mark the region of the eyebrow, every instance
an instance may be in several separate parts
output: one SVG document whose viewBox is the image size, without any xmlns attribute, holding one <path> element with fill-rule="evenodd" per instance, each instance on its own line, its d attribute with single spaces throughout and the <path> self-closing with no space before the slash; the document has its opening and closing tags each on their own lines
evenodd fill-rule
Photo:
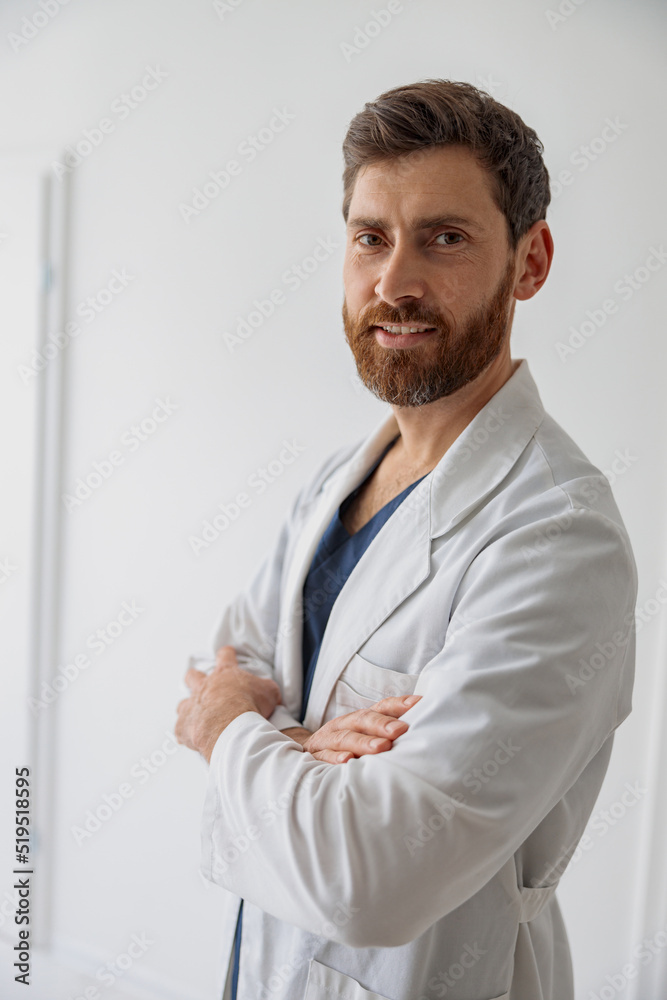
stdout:
<svg viewBox="0 0 667 1000">
<path fill-rule="evenodd" d="M 433 229 L 448 225 L 464 226 L 479 230 L 480 226 L 471 219 L 453 215 L 445 215 L 433 217 L 422 217 L 415 220 L 409 227 L 411 232 Z M 348 221 L 347 228 L 370 228 L 386 230 L 391 229 L 391 224 L 385 219 L 373 217 L 354 217 Z"/>
</svg>

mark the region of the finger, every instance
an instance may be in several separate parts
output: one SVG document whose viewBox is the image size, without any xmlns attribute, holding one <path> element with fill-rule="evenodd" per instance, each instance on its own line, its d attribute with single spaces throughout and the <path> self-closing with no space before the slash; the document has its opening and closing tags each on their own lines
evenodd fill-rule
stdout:
<svg viewBox="0 0 667 1000">
<path fill-rule="evenodd" d="M 384 713 L 371 708 L 361 709 L 332 721 L 333 728 L 346 729 L 371 736 L 384 736 L 393 739 L 407 731 L 410 724 L 406 721 Z"/>
<path fill-rule="evenodd" d="M 338 763 L 345 763 L 354 757 L 354 754 L 347 752 L 339 752 L 328 749 L 314 752 L 312 756 L 319 760 L 329 763 L 335 764 Z"/>
<path fill-rule="evenodd" d="M 178 726 L 173 730 L 178 744 L 188 747 L 190 749 L 196 749 L 189 736 L 187 728 Z"/>
<path fill-rule="evenodd" d="M 324 729 L 313 734 L 308 740 L 308 751 L 312 753 L 329 751 L 335 754 L 345 752 L 358 756 L 386 751 L 392 748 L 392 739 L 387 737 L 369 735 L 349 729 Z"/>
<path fill-rule="evenodd" d="M 206 679 L 206 674 L 205 674 L 193 667 L 189 667 L 185 675 L 185 682 L 192 692 L 196 692 L 201 689 Z"/>
<path fill-rule="evenodd" d="M 406 712 L 407 710 L 415 705 L 422 696 L 413 694 L 405 696 L 389 696 L 378 701 L 369 707 L 383 714 L 397 718 Z"/>
<path fill-rule="evenodd" d="M 216 653 L 216 667 L 221 668 L 238 665 L 237 655 L 234 647 L 229 644 L 218 649 Z"/>
<path fill-rule="evenodd" d="M 268 690 L 273 694 L 277 696 L 277 704 L 282 704 L 282 696 L 281 692 L 280 687 L 277 682 L 271 679 L 267 678 L 266 679 L 262 678 L 269 686 Z"/>
</svg>

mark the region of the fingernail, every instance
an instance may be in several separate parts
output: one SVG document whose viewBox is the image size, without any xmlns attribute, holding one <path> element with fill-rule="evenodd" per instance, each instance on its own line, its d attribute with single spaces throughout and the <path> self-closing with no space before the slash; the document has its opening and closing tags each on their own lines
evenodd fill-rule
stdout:
<svg viewBox="0 0 667 1000">
<path fill-rule="evenodd" d="M 337 762 L 346 762 L 349 756 L 345 753 L 339 753 L 337 757 Z"/>
<path fill-rule="evenodd" d="M 371 747 L 375 748 L 381 745 L 385 741 L 381 738 L 376 738 L 371 741 Z"/>
</svg>

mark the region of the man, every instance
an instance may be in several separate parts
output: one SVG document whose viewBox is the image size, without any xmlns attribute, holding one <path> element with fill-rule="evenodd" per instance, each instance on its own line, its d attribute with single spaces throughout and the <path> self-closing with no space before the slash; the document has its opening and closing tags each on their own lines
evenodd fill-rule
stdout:
<svg viewBox="0 0 667 1000">
<path fill-rule="evenodd" d="M 211 762 L 203 823 L 203 873 L 231 893 L 225 953 L 232 952 L 225 996 L 240 997 L 510 1000 L 573 1000 L 570 947 L 554 890 L 586 826 L 608 766 L 615 730 L 631 711 L 637 576 L 630 544 L 607 480 L 545 411 L 525 360 L 510 357 L 510 333 L 516 301 L 532 298 L 547 278 L 554 250 L 546 216 L 550 187 L 538 137 L 516 114 L 468 84 L 435 80 L 386 92 L 353 119 L 345 140 L 345 334 L 364 384 L 391 408 L 371 434 L 331 455 L 297 496 L 276 543 L 249 587 L 226 609 L 215 633 L 216 667 L 208 674 L 191 668 L 186 676 L 193 695 L 180 704 L 177 736 Z"/>
</svg>

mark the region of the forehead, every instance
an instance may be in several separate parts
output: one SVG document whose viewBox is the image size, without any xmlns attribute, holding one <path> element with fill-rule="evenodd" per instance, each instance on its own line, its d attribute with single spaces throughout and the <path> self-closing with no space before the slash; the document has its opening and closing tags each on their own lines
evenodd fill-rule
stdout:
<svg viewBox="0 0 667 1000">
<path fill-rule="evenodd" d="M 502 221 L 503 217 L 493 198 L 493 180 L 489 171 L 481 165 L 469 149 L 461 146 L 446 146 L 418 150 L 400 157 L 375 162 L 362 168 L 357 176 L 350 205 L 349 215 L 351 219 L 362 211 L 364 215 L 392 212 L 398 216 L 415 217 L 436 211 L 456 215 L 474 214 L 480 221 L 491 221 L 496 215 Z"/>
</svg>

